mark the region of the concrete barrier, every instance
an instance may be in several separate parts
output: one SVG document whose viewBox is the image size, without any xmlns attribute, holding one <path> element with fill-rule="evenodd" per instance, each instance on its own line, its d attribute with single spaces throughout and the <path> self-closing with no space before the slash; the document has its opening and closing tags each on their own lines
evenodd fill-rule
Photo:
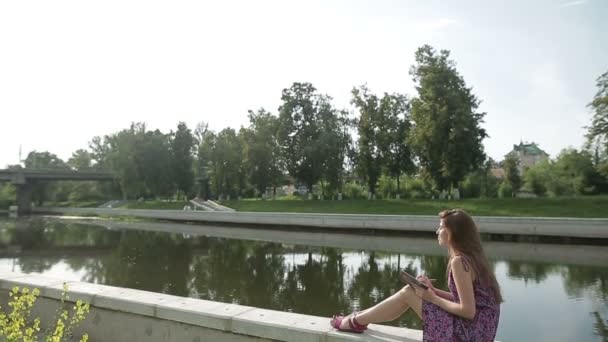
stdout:
<svg viewBox="0 0 608 342">
<path fill-rule="evenodd" d="M 197 225 L 168 222 L 125 222 L 116 220 L 94 219 L 69 219 L 58 218 L 54 220 L 70 223 L 79 223 L 98 226 L 108 229 L 125 229 L 184 234 L 236 239 L 263 241 L 288 244 L 361 250 L 373 250 L 396 253 L 435 255 L 447 255 L 446 249 L 438 245 L 436 239 L 402 236 L 365 235 L 364 239 L 359 234 L 345 234 L 338 232 L 319 232 L 314 234 L 304 231 L 279 231 L 270 229 L 239 227 L 231 227 L 212 225 Z M 603 266 L 608 265 L 608 248 L 601 246 L 548 244 L 543 243 L 484 241 L 483 246 L 488 257 L 493 259 L 529 262 L 560 263 L 570 265 L 586 265 Z"/>
<path fill-rule="evenodd" d="M 211 341 L 215 342 L 230 341 L 242 342 L 255 341 L 341 342 L 362 341 L 422 341 L 422 331 L 379 325 L 370 325 L 368 330 L 362 335 L 337 332 L 329 326 L 329 318 L 269 310 L 252 307 L 168 295 L 144 291 L 80 282 L 67 282 L 70 301 L 83 300 L 91 304 L 91 310 L 87 318 L 75 332 L 76 337 L 88 332 L 91 341 L 129 342 L 150 341 L 190 341 L 194 342 Z M 32 274 L 5 272 L 0 274 L 0 302 L 5 309 L 9 290 L 15 286 L 41 289 L 41 294 L 32 312 L 32 317 L 41 317 L 43 330 L 53 319 L 60 302 L 63 285 L 63 280 Z"/>
<path fill-rule="evenodd" d="M 295 226 L 355 230 L 359 229 L 434 232 L 439 224 L 438 216 L 420 215 L 378 215 L 344 214 L 277 213 L 245 212 L 212 212 L 168 210 L 118 209 L 88 208 L 35 208 L 34 213 L 47 214 L 129 216 L 133 217 L 181 221 L 273 226 Z M 579 238 L 608 238 L 608 219 L 558 218 L 512 217 L 493 217 L 479 216 L 475 218 L 480 232 L 492 234 L 508 234 L 534 236 L 555 236 Z"/>
</svg>

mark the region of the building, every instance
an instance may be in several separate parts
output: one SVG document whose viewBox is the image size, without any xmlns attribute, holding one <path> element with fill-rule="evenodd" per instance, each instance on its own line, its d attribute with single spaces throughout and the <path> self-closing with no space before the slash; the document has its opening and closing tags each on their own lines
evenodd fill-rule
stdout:
<svg viewBox="0 0 608 342">
<path fill-rule="evenodd" d="M 534 142 L 530 143 L 519 142 L 521 143 L 518 145 L 513 145 L 513 150 L 505 156 L 514 156 L 518 161 L 517 165 L 520 176 L 527 169 L 549 158 L 549 155 L 544 151 Z"/>
</svg>

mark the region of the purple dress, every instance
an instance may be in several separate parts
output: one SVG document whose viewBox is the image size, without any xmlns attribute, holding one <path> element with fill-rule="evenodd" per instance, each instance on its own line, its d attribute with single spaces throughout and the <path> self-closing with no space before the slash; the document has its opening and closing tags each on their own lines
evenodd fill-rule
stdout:
<svg viewBox="0 0 608 342">
<path fill-rule="evenodd" d="M 477 278 L 473 283 L 476 308 L 476 314 L 472 320 L 468 320 L 459 316 L 450 313 L 438 306 L 423 299 L 422 303 L 423 335 L 423 341 L 463 341 L 486 342 L 494 341 L 498 325 L 500 313 L 500 304 L 497 303 L 491 289 L 481 285 Z M 448 286 L 455 302 L 459 304 L 459 298 L 451 271 L 450 269 L 448 279 Z M 463 265 L 468 271 L 468 262 L 463 258 Z"/>
</svg>

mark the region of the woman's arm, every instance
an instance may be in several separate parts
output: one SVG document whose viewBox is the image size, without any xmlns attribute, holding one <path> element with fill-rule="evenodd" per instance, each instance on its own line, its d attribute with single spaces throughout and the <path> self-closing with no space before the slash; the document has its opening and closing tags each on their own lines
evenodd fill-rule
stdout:
<svg viewBox="0 0 608 342">
<path fill-rule="evenodd" d="M 454 301 L 454 297 L 453 296 L 450 292 L 441 290 L 434 288 L 433 289 L 433 290 L 437 295 L 438 296 L 442 298 L 453 302 Z"/>
<path fill-rule="evenodd" d="M 422 275 L 418 277 L 418 281 L 419 280 L 425 284 L 435 292 L 438 296 L 447 300 L 454 301 L 453 295 L 449 292 L 438 289 L 434 287 L 432 283 L 428 278 L 426 275 Z"/>
<path fill-rule="evenodd" d="M 423 294 L 423 298 L 437 305 L 450 313 L 469 319 L 473 319 L 476 312 L 475 302 L 472 277 L 470 270 L 465 270 L 462 262 L 461 257 L 455 257 L 451 262 L 452 273 L 456 286 L 460 301 L 460 303 L 457 303 L 451 300 L 448 300 L 439 295 L 432 295 L 428 292 Z"/>
</svg>

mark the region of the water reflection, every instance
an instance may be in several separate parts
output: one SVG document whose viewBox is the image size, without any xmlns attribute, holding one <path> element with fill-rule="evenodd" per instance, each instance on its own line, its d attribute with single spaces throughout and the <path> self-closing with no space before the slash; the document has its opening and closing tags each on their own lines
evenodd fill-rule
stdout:
<svg viewBox="0 0 608 342">
<path fill-rule="evenodd" d="M 402 240 L 407 246 L 386 244 L 390 248 L 333 248 L 329 235 L 324 235 L 322 244 L 312 241 L 307 245 L 252 240 L 267 234 L 260 230 L 248 240 L 195 235 L 196 227 L 181 225 L 171 234 L 154 231 L 155 224 L 141 223 L 148 231 L 132 229 L 108 229 L 86 223 L 44 219 L 0 221 L 0 267 L 29 272 L 49 272 L 65 264 L 61 272 L 68 278 L 78 274 L 78 280 L 172 294 L 321 316 L 327 316 L 339 312 L 348 312 L 373 305 L 394 293 L 402 286 L 397 275 L 401 268 L 412 274 L 425 273 L 436 280 L 436 287 L 447 288 L 445 273 L 448 258 L 430 239 Z M 487 244 L 493 268 L 500 266 L 501 281 L 507 302 L 503 308 L 503 315 L 526 315 L 533 311 L 548 320 L 556 314 L 542 312 L 542 306 L 526 309 L 510 303 L 509 295 L 513 292 L 512 302 L 527 294 L 526 290 L 515 294 L 515 289 L 530 286 L 549 286 L 553 278 L 561 279 L 563 298 L 530 298 L 529 303 L 585 298 L 588 315 L 570 315 L 587 329 L 579 333 L 583 340 L 607 339 L 608 293 L 605 247 L 596 247 L 594 254 L 588 254 L 593 265 L 582 265 L 579 258 L 577 265 L 546 262 L 554 253 L 549 246 L 545 251 L 531 251 L 543 261 L 512 260 L 510 250 L 501 244 Z M 379 243 L 375 237 L 353 235 L 336 238 L 336 244 L 366 245 Z M 389 324 L 421 329 L 421 322 L 412 312 Z M 510 340 L 518 328 L 504 323 L 499 329 L 499 339 Z M 234 228 L 217 229 L 218 234 L 235 234 Z M 410 253 L 409 249 L 418 250 L 422 245 L 430 253 Z M 271 232 L 281 240 L 288 233 Z M 530 340 L 535 339 L 534 331 L 526 331 Z M 502 250 L 507 251 L 507 258 L 496 253 Z M 561 246 L 562 253 L 568 254 L 568 246 Z M 387 241 L 399 242 L 399 238 L 391 237 Z"/>
</svg>

